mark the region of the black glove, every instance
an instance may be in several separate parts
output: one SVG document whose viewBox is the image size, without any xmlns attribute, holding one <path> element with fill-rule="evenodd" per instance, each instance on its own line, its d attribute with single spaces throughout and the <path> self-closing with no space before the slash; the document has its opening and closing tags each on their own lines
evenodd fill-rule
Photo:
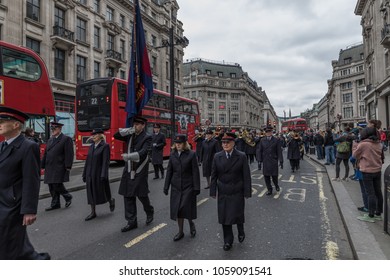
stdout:
<svg viewBox="0 0 390 280">
<path fill-rule="evenodd" d="M 283 169 L 283 162 L 280 162 L 280 168 Z"/>
<path fill-rule="evenodd" d="M 164 189 L 163 191 L 165 195 L 168 195 L 168 189 Z"/>
<path fill-rule="evenodd" d="M 262 166 L 262 163 L 260 162 L 258 162 L 258 170 L 261 170 Z"/>
<path fill-rule="evenodd" d="M 86 178 L 84 177 L 83 176 L 82 180 L 85 184 L 86 181 Z"/>
</svg>

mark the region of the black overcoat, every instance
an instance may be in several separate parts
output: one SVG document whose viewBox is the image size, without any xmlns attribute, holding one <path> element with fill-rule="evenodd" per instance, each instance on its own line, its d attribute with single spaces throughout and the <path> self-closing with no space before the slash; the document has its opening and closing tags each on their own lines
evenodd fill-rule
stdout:
<svg viewBox="0 0 390 280">
<path fill-rule="evenodd" d="M 283 157 L 281 144 L 280 140 L 272 136 L 270 141 L 267 137 L 263 137 L 260 142 L 257 148 L 257 157 L 258 161 L 262 163 L 263 175 L 268 176 L 277 176 L 279 169 L 278 162 L 283 163 Z"/>
<path fill-rule="evenodd" d="M 26 226 L 22 225 L 24 214 L 36 214 L 37 210 L 40 184 L 40 178 L 39 147 L 37 143 L 27 140 L 23 135 L 19 135 L 0 155 L 0 259 L 27 259 L 35 252 L 27 237 Z"/>
<path fill-rule="evenodd" d="M 148 183 L 149 155 L 152 143 L 152 136 L 144 131 L 143 131 L 138 135 L 133 134 L 125 137 L 120 136 L 117 132 L 114 137 L 119 140 L 126 141 L 127 147 L 131 141 L 130 153 L 137 152 L 139 155 L 140 160 L 137 162 L 132 162 L 132 170 L 136 172 L 134 179 L 131 179 L 130 173 L 128 171 L 128 166 L 129 162 L 126 161 L 121 180 L 119 188 L 119 194 L 128 197 L 132 197 L 136 196 L 141 197 L 146 197 L 149 192 Z M 147 158 L 147 162 L 139 171 L 138 169 Z"/>
<path fill-rule="evenodd" d="M 224 225 L 241 224 L 245 222 L 245 198 L 251 197 L 251 176 L 247 159 L 244 153 L 234 149 L 230 159 L 227 159 L 225 151 L 218 152 L 215 156 L 212 163 L 212 172 L 211 179 L 210 196 L 214 197 L 217 196 L 218 212 L 218 219 L 219 223 Z"/>
<path fill-rule="evenodd" d="M 95 144 L 92 144 L 89 149 L 83 172 L 82 176 L 84 181 L 86 182 L 87 198 L 88 204 L 93 205 L 97 205 L 106 203 L 109 199 L 107 196 L 108 191 L 106 190 L 110 188 L 109 181 L 109 176 L 110 152 L 110 148 L 108 144 L 103 141 L 101 141 L 95 149 Z"/>
<path fill-rule="evenodd" d="M 201 159 L 202 165 L 203 177 L 207 177 L 211 176 L 212 162 L 213 159 L 215 154 L 220 150 L 218 141 L 213 138 L 213 139 L 209 140 L 205 139 L 202 144 L 201 153 Z"/>
<path fill-rule="evenodd" d="M 288 150 L 287 151 L 287 159 L 300 159 L 301 157 L 300 146 L 302 143 L 301 139 L 300 138 L 296 139 L 292 138 L 288 143 L 287 146 Z"/>
<path fill-rule="evenodd" d="M 166 144 L 166 138 L 164 134 L 163 133 L 159 133 L 157 134 L 153 134 L 152 137 L 152 156 L 151 160 L 152 164 L 163 164 L 163 151 L 164 147 Z M 153 145 L 156 144 L 155 146 Z"/>
<path fill-rule="evenodd" d="M 183 151 L 180 155 L 175 148 L 172 152 L 168 163 L 164 188 L 167 191 L 171 185 L 170 204 L 170 216 L 172 220 L 176 220 L 178 218 L 193 219 L 197 219 L 197 204 L 196 197 L 200 192 L 200 176 L 197 158 L 195 152 L 189 150 Z"/>
<path fill-rule="evenodd" d="M 44 183 L 47 184 L 69 182 L 69 171 L 72 167 L 74 156 L 73 142 L 71 138 L 61 133 L 58 137 L 52 137 L 48 140 L 44 155 L 42 159 L 41 166 L 45 170 Z"/>
</svg>

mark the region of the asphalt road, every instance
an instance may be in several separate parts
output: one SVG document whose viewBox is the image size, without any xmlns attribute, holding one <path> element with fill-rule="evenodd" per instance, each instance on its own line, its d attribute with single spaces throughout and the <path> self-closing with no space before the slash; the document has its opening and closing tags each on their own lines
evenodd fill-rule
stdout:
<svg viewBox="0 0 390 280">
<path fill-rule="evenodd" d="M 74 197 L 72 205 L 67 209 L 63 208 L 45 213 L 44 208 L 49 206 L 50 198 L 40 199 L 38 218 L 37 222 L 29 228 L 29 236 L 37 251 L 49 252 L 54 259 L 91 260 L 123 260 L 127 259 L 164 260 L 209 260 L 245 260 L 326 259 L 353 259 L 352 252 L 324 169 L 314 163 L 303 160 L 299 172 L 291 173 L 288 162 L 280 173 L 280 181 L 281 192 L 270 197 L 265 195 L 266 190 L 261 172 L 257 170 L 257 164 L 251 164 L 253 195 L 246 202 L 246 221 L 245 225 L 246 237 L 244 243 L 240 244 L 235 240 L 232 250 L 226 252 L 222 250 L 223 242 L 222 229 L 217 220 L 216 201 L 208 196 L 208 190 L 203 189 L 198 197 L 198 219 L 196 220 L 197 234 L 195 238 L 190 238 L 188 223 L 185 224 L 185 238 L 175 243 L 172 239 L 177 232 L 177 223 L 169 219 L 169 198 L 163 194 L 163 180 L 152 180 L 153 174 L 149 175 L 150 198 L 155 210 L 155 221 L 149 226 L 144 225 L 146 217 L 141 205 L 138 201 L 138 228 L 129 232 L 123 233 L 119 230 L 125 225 L 122 197 L 117 193 L 119 182 L 111 183 L 113 196 L 116 200 L 116 210 L 111 213 L 107 204 L 97 206 L 97 218 L 87 222 L 83 219 L 89 214 L 90 208 L 86 201 L 86 190 L 80 190 L 72 193 Z M 81 169 L 72 171 L 72 176 L 80 176 Z M 123 168 L 114 165 L 112 169 Z M 204 188 L 206 182 L 202 180 Z"/>
</svg>

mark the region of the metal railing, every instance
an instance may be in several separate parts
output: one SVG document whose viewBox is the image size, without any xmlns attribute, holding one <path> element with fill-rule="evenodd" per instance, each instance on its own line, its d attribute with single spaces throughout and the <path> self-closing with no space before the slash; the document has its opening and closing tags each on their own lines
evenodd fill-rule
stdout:
<svg viewBox="0 0 390 280">
<path fill-rule="evenodd" d="M 74 32 L 71 31 L 63 27 L 61 27 L 57 25 L 56 25 L 54 26 L 53 27 L 53 35 L 57 36 L 61 36 L 60 37 L 71 41 L 74 42 Z"/>
</svg>

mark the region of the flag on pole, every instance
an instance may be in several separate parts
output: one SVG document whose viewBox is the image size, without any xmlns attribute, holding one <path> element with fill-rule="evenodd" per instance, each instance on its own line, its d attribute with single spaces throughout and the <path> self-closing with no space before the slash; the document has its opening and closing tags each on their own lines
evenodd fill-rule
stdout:
<svg viewBox="0 0 390 280">
<path fill-rule="evenodd" d="M 134 116 L 140 114 L 142 109 L 149 101 L 153 94 L 153 89 L 152 74 L 146 45 L 145 41 L 145 37 L 139 4 L 139 0 L 134 1 L 135 8 L 131 47 L 131 53 L 130 66 L 128 78 L 127 95 L 126 108 L 127 116 L 126 127 L 132 126 L 132 120 Z"/>
</svg>

